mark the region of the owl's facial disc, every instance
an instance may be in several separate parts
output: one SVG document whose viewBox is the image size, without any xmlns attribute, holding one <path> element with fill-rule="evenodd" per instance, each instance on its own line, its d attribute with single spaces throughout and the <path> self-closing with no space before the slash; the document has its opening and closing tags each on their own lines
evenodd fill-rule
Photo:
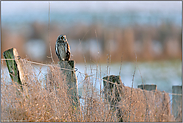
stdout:
<svg viewBox="0 0 183 123">
<path fill-rule="evenodd" d="M 60 35 L 57 40 L 60 41 L 67 41 L 66 36 L 67 35 Z"/>
</svg>

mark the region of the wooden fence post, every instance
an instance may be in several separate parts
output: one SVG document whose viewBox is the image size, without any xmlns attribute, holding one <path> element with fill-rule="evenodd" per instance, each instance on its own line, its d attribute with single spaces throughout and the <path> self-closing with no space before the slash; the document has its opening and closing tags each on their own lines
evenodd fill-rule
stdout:
<svg viewBox="0 0 183 123">
<path fill-rule="evenodd" d="M 64 76 L 65 74 L 67 84 L 68 86 L 68 94 L 71 95 L 71 99 L 74 101 L 73 104 L 74 106 L 78 107 L 79 103 L 77 102 L 79 101 L 78 98 L 79 100 L 78 94 L 77 79 L 74 69 L 75 69 L 74 61 L 72 60 L 68 61 L 59 61 L 59 63 L 61 70 L 63 74 Z"/>
<path fill-rule="evenodd" d="M 154 84 L 150 85 L 146 84 L 145 85 L 141 84 L 143 85 L 138 85 L 138 89 L 139 88 L 143 90 L 149 90 L 147 91 L 157 90 L 157 85 L 152 85 Z"/>
<path fill-rule="evenodd" d="M 139 85 L 138 84 L 138 88 L 139 88 L 143 90 L 149 90 L 147 91 L 157 90 L 157 85 L 150 84 L 152 85 L 146 84 L 145 85 L 143 84 Z M 144 114 L 149 116 L 148 112 L 149 108 L 148 104 L 146 104 L 146 114 Z M 144 92 L 144 94 L 146 98 L 147 99 L 146 95 L 145 94 Z M 146 118 L 145 116 L 145 120 L 146 122 Z M 146 101 L 146 103 L 147 103 L 147 102 Z"/>
<path fill-rule="evenodd" d="M 175 95 L 172 95 L 172 112 L 174 116 L 176 121 L 181 122 L 182 120 L 182 94 L 181 96 L 182 92 L 182 86 L 172 86 L 172 93 L 175 94 Z M 177 94 L 181 94 L 180 95 L 176 95 Z"/>
<path fill-rule="evenodd" d="M 162 112 L 163 110 L 162 115 L 163 116 L 163 114 L 169 116 L 167 117 L 171 118 L 171 113 L 170 108 L 169 97 L 167 93 L 163 92 L 162 95 Z M 142 90 L 155 91 L 157 90 L 157 85 L 150 84 L 152 85 L 144 84 L 146 85 L 141 84 L 143 85 L 138 85 L 138 88 L 142 89 Z M 148 104 L 147 106 L 147 110 L 150 110 L 148 108 Z M 162 118 L 163 121 L 163 117 Z M 147 111 L 146 112 L 147 114 Z"/>
<path fill-rule="evenodd" d="M 5 59 L 7 66 L 8 70 L 11 78 L 13 82 L 16 82 L 20 85 L 22 92 L 24 88 L 25 91 L 27 96 L 28 96 L 28 88 L 27 88 L 24 74 L 22 66 L 22 62 L 19 55 L 18 54 L 17 50 L 15 49 L 17 48 L 13 48 L 9 49 L 3 52 L 3 55 L 6 60 Z"/>
<path fill-rule="evenodd" d="M 121 113 L 122 113 L 120 108 L 118 108 L 117 103 L 121 100 L 120 96 L 122 92 L 121 93 L 122 89 L 122 82 L 120 78 L 120 76 L 118 76 L 113 75 L 109 76 L 103 77 L 104 93 L 104 96 L 107 101 L 109 102 L 111 109 L 117 110 L 118 123 L 119 122 L 123 122 L 123 121 Z M 114 98 L 110 98 L 113 96 L 114 93 Z M 112 91 L 115 90 L 115 92 Z M 121 86 L 118 86 L 119 85 Z"/>
</svg>

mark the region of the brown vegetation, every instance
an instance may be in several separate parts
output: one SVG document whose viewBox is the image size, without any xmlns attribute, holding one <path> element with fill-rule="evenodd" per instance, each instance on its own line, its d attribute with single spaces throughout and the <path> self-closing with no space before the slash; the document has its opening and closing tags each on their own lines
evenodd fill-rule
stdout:
<svg viewBox="0 0 183 123">
<path fill-rule="evenodd" d="M 172 23 L 163 23 L 157 26 L 155 26 L 145 25 L 147 26 L 137 25 L 125 27 L 105 27 L 100 23 L 95 23 L 90 25 L 86 25 L 79 23 L 76 25 L 72 25 L 69 27 L 55 23 L 50 25 L 49 31 L 47 25 L 47 24 L 35 22 L 30 26 L 30 29 L 13 32 L 7 28 L 4 27 L 2 30 L 2 47 L 1 52 L 13 47 L 17 48 L 23 58 L 26 57 L 25 43 L 31 40 L 38 39 L 42 40 L 46 44 L 45 53 L 44 59 L 38 62 L 43 62 L 47 61 L 51 62 L 50 55 L 50 45 L 53 54 L 53 58 L 56 62 L 58 60 L 55 53 L 55 44 L 57 36 L 61 34 L 66 34 L 71 48 L 71 58 L 78 62 L 84 62 L 83 56 L 85 57 L 87 62 L 96 62 L 96 57 L 100 56 L 100 62 L 105 62 L 107 58 L 106 53 L 111 55 L 112 62 L 120 62 L 121 58 L 125 61 L 132 61 L 136 59 L 134 54 L 136 53 L 138 57 L 138 60 L 150 60 L 173 59 L 181 59 L 181 28 L 177 26 Z M 95 44 L 93 47 L 90 44 L 90 40 L 94 40 Z M 34 61 L 37 61 L 37 59 L 30 59 Z M 99 52 L 97 56 L 95 52 Z"/>
<path fill-rule="evenodd" d="M 73 103 L 68 91 L 67 85 L 62 74 L 59 69 L 58 65 L 48 65 L 49 74 L 46 75 L 45 79 L 40 80 L 35 74 L 33 70 L 35 68 L 28 61 L 24 59 L 24 67 L 27 84 L 22 86 L 28 86 L 28 97 L 25 91 L 21 92 L 16 82 L 7 83 L 6 79 L 4 75 L 4 71 L 2 71 L 1 80 L 1 105 L 2 109 L 1 114 L 1 120 L 3 121 L 34 122 L 116 122 L 117 120 L 116 111 L 111 108 L 109 103 L 104 99 L 102 94 L 103 90 L 98 90 L 94 88 L 93 84 L 91 77 L 86 74 L 82 82 L 83 88 L 83 94 L 81 99 L 85 103 L 81 103 L 79 108 L 72 105 Z M 118 105 L 122 112 L 123 121 L 139 122 L 148 121 L 153 122 L 170 121 L 174 121 L 173 117 L 170 114 L 170 104 L 169 96 L 159 91 L 144 91 L 140 89 L 133 89 L 125 86 L 122 88 L 122 92 L 120 96 L 121 100 Z M 111 95 L 112 98 L 116 96 Z M 40 74 L 42 74 L 40 69 Z M 50 80 L 50 75 L 52 76 Z"/>
</svg>

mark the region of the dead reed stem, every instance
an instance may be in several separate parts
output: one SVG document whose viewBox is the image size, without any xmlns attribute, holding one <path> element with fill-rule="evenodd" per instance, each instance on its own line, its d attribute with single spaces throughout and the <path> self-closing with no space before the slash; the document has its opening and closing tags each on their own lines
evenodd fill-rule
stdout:
<svg viewBox="0 0 183 123">
<path fill-rule="evenodd" d="M 81 109 L 73 108 L 72 104 L 71 97 L 68 93 L 68 88 L 64 77 L 60 71 L 59 67 L 54 65 L 48 65 L 49 71 L 47 75 L 42 79 L 39 78 L 34 71 L 35 67 L 28 60 L 22 59 L 25 75 L 26 80 L 29 91 L 28 89 L 29 98 L 26 97 L 25 92 L 22 92 L 20 97 L 16 92 L 20 88 L 17 84 L 12 82 L 8 83 L 3 69 L 1 69 L 2 73 L 1 78 L 1 105 L 2 109 L 1 118 L 2 121 L 13 121 L 40 122 L 117 122 L 117 118 L 116 114 L 119 112 L 113 110 L 110 106 L 107 100 L 105 100 L 102 93 L 104 91 L 101 89 L 98 91 L 93 84 L 93 78 L 103 80 L 103 79 L 93 76 L 88 75 L 85 73 L 83 80 L 77 83 L 83 84 L 83 94 L 81 99 L 82 103 L 80 103 Z M 170 113 L 170 102 L 168 94 L 164 92 L 156 91 L 149 91 L 122 86 L 121 88 L 120 84 L 115 84 L 112 82 L 106 80 L 106 82 L 110 83 L 115 85 L 118 92 L 122 92 L 119 95 L 121 99 L 116 108 L 120 109 L 120 113 L 122 117 L 124 122 L 130 121 L 131 122 L 141 122 L 148 121 L 152 122 L 171 121 L 175 121 Z M 112 93 L 111 98 L 115 100 L 115 93 Z M 39 75 L 44 76 L 41 72 L 41 69 L 39 69 Z M 83 75 L 83 73 L 80 74 Z"/>
</svg>

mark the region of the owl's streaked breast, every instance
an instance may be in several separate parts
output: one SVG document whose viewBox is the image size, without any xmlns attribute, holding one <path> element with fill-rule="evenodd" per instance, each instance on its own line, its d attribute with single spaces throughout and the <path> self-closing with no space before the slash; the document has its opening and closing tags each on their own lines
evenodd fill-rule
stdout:
<svg viewBox="0 0 183 123">
<path fill-rule="evenodd" d="M 61 43 L 58 45 L 59 51 L 59 53 L 62 60 L 65 60 L 66 56 L 66 52 L 65 43 Z"/>
</svg>

